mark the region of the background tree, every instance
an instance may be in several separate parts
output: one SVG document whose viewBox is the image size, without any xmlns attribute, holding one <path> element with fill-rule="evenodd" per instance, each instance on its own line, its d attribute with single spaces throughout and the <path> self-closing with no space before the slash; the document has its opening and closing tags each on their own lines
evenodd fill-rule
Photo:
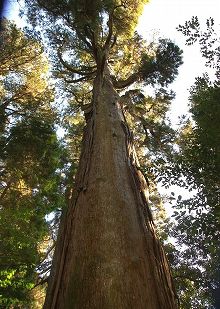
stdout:
<svg viewBox="0 0 220 309">
<path fill-rule="evenodd" d="M 47 260 L 50 246 L 53 242 L 49 222 L 44 218 L 47 214 L 62 207 L 64 202 L 60 172 L 61 164 L 61 150 L 56 136 L 54 124 L 56 116 L 51 104 L 53 100 L 53 90 L 46 80 L 47 76 L 48 64 L 43 53 L 43 49 L 37 41 L 29 38 L 13 24 L 4 19 L 2 23 L 0 65 L 1 128 L 0 143 L 0 226 L 1 235 L 0 256 L 1 261 L 0 278 L 0 307 L 7 308 L 29 306 L 33 308 L 32 300 L 34 293 L 33 288 L 39 281 L 43 279 L 48 270 Z"/>
<path fill-rule="evenodd" d="M 207 20 L 205 30 L 199 22 L 197 17 L 193 17 L 191 21 L 187 22 L 178 28 L 187 38 L 187 45 L 198 43 L 207 66 L 215 69 L 215 80 L 206 73 L 202 77 L 198 77 L 190 92 L 190 116 L 183 118 L 181 126 L 178 130 L 176 142 L 178 146 L 173 150 L 172 161 L 164 161 L 161 173 L 165 184 L 177 184 L 189 190 L 191 194 L 189 198 L 172 195 L 175 205 L 175 211 L 173 216 L 175 220 L 169 234 L 175 237 L 180 249 L 170 249 L 170 260 L 173 267 L 175 280 L 183 308 L 219 308 L 219 258 L 219 203 L 220 199 L 219 190 L 219 140 L 220 136 L 219 117 L 219 39 L 214 28 L 214 20 L 211 18 Z"/>
</svg>

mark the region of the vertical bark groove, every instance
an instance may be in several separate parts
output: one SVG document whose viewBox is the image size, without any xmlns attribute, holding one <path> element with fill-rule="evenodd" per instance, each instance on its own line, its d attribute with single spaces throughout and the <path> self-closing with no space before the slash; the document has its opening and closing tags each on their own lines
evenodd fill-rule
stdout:
<svg viewBox="0 0 220 309">
<path fill-rule="evenodd" d="M 156 264 L 157 264 L 155 268 L 158 269 L 159 276 L 163 284 L 166 288 L 165 297 L 171 309 L 173 303 L 172 299 L 176 299 L 176 303 L 178 301 L 168 262 L 166 258 L 165 253 L 159 241 L 156 236 L 152 214 L 149 206 L 148 187 L 148 182 L 139 168 L 139 164 L 136 153 L 133 140 L 133 134 L 131 133 L 124 117 L 124 121 L 122 122 L 122 126 L 125 134 L 125 138 L 128 157 L 128 164 L 131 174 L 131 178 L 133 182 L 134 191 L 137 197 L 137 205 L 142 209 L 138 209 L 143 212 L 143 217 L 139 212 L 140 223 L 143 224 L 143 232 L 147 237 L 146 228 L 150 233 L 152 238 L 153 246 L 152 246 Z M 148 236 L 145 241 L 149 242 L 149 238 Z M 165 305 L 162 302 L 160 305 L 162 307 Z"/>
</svg>

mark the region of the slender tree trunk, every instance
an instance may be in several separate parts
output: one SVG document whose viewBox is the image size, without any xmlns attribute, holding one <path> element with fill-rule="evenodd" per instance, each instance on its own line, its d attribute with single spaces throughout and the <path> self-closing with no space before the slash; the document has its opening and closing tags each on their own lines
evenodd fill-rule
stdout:
<svg viewBox="0 0 220 309">
<path fill-rule="evenodd" d="M 87 114 L 87 125 L 85 129 L 82 152 L 76 182 L 75 194 L 61 226 L 59 235 L 47 294 L 44 309 L 68 309 L 72 308 L 85 309 L 122 309 L 129 308 L 140 309 L 144 308 L 155 309 L 177 308 L 177 304 L 168 265 L 163 251 L 155 235 L 151 214 L 148 207 L 147 198 L 147 183 L 139 170 L 131 135 L 119 104 L 119 98 L 113 87 L 107 73 L 103 78 L 99 73 L 94 82 L 93 99 L 91 110 Z"/>
</svg>

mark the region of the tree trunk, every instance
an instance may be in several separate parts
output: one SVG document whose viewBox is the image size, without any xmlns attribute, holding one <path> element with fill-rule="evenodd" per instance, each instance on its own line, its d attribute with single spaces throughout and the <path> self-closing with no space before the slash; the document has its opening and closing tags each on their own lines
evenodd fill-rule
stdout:
<svg viewBox="0 0 220 309">
<path fill-rule="evenodd" d="M 86 113 L 87 123 L 85 130 L 81 157 L 77 176 L 74 196 L 61 225 L 47 294 L 44 309 L 68 309 L 72 308 L 83 309 L 121 309 L 130 308 L 139 309 L 143 308 L 154 309 L 178 308 L 169 269 L 163 250 L 156 237 L 147 199 L 148 190 L 146 181 L 138 168 L 138 164 L 132 141 L 132 137 L 119 104 L 119 97 L 113 87 L 108 74 L 103 77 L 99 74 L 94 81 L 93 100 L 90 111 Z"/>
</svg>

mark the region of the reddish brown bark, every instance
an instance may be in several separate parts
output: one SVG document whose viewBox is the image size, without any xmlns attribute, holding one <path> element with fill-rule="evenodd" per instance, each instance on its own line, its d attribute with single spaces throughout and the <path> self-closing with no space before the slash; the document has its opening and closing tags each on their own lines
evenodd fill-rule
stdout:
<svg viewBox="0 0 220 309">
<path fill-rule="evenodd" d="M 142 174 L 139 170 L 130 132 L 120 107 L 118 94 L 114 90 L 108 75 L 103 78 L 100 73 L 94 82 L 92 109 L 87 116 L 87 125 L 85 132 L 81 158 L 76 181 L 75 193 L 60 230 L 51 276 L 44 309 L 68 309 L 72 308 L 107 309 L 141 308 L 158 309 L 178 308 L 168 265 L 162 248 L 155 234 L 154 227 L 147 199 L 147 184 Z"/>
</svg>

